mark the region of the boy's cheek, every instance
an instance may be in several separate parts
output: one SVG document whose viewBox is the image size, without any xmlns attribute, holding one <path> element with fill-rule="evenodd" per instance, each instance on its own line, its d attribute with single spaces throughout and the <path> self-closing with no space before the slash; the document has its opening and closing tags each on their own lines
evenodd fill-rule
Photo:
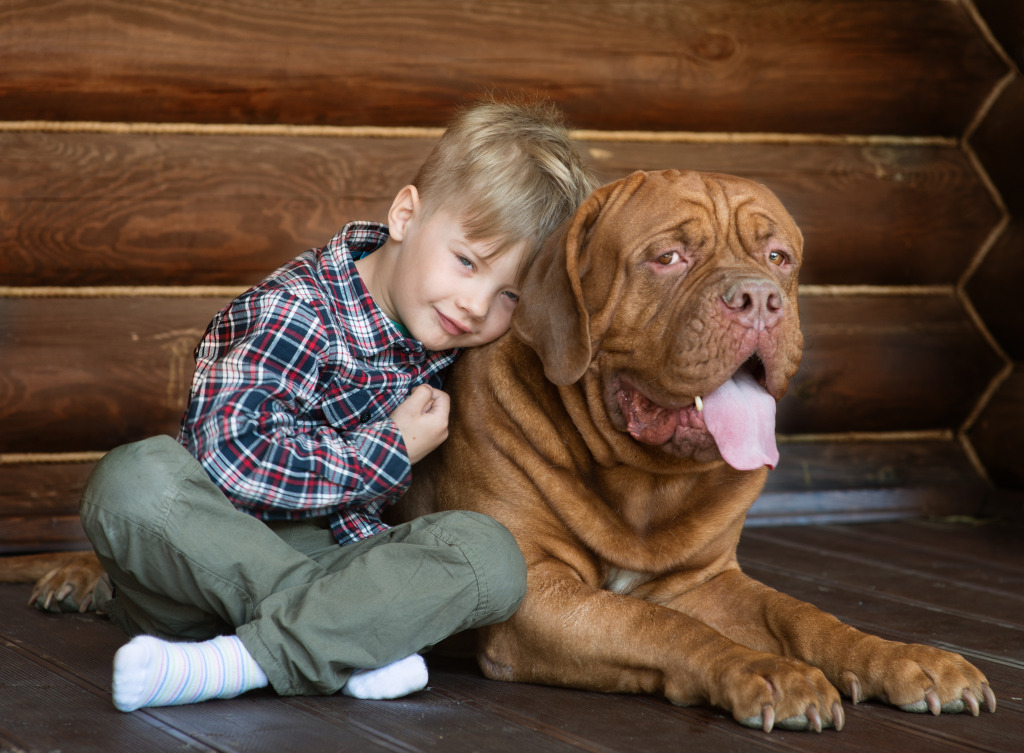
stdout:
<svg viewBox="0 0 1024 753">
<path fill-rule="evenodd" d="M 511 311 L 507 315 L 503 315 L 495 324 L 492 332 L 488 332 L 489 338 L 485 341 L 488 342 L 495 340 L 507 332 L 511 326 Z"/>
</svg>

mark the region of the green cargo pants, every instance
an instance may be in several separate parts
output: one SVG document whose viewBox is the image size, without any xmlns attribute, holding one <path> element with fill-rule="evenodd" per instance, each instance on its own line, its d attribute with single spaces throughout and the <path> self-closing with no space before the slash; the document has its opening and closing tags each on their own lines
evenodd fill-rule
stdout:
<svg viewBox="0 0 1024 753">
<path fill-rule="evenodd" d="M 509 531 L 491 517 L 469 512 L 435 513 L 350 545 L 337 545 L 329 529 L 317 521 L 265 523 L 234 508 L 196 460 L 171 437 L 159 436 L 115 449 L 99 462 L 82 494 L 82 523 L 115 588 L 116 597 L 102 607 L 128 634 L 146 633 L 174 640 L 206 640 L 220 634 L 236 632 L 280 695 L 332 694 L 341 689 L 355 668 L 376 668 L 422 650 L 459 631 L 509 619 L 525 594 L 526 570 L 522 555 Z"/>
</svg>

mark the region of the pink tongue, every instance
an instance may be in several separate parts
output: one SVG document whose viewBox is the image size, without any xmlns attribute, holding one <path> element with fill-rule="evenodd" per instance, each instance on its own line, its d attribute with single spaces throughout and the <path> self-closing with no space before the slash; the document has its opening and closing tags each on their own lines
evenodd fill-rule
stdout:
<svg viewBox="0 0 1024 753">
<path fill-rule="evenodd" d="M 737 470 L 753 470 L 765 465 L 774 468 L 778 461 L 779 455 L 775 440 L 775 400 L 754 378 L 745 372 L 740 372 L 712 393 L 704 397 L 704 420 L 709 431 L 713 437 L 724 460 Z"/>
</svg>

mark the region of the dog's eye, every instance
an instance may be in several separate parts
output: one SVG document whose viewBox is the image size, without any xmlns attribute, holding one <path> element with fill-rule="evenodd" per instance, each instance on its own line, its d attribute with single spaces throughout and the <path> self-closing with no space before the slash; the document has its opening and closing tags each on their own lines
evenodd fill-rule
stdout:
<svg viewBox="0 0 1024 753">
<path fill-rule="evenodd" d="M 665 266 L 678 262 L 680 258 L 678 252 L 674 251 L 669 251 L 655 258 L 656 263 Z"/>
<path fill-rule="evenodd" d="M 767 260 L 773 265 L 777 266 L 781 266 L 785 263 L 786 259 L 785 254 L 779 251 L 772 251 L 768 253 Z"/>
</svg>

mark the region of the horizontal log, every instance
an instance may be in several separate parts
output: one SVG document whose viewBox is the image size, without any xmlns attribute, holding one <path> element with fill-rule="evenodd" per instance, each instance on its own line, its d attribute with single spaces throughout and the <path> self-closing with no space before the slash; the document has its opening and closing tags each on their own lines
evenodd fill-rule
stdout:
<svg viewBox="0 0 1024 753">
<path fill-rule="evenodd" d="M 427 139 L 316 138 L 243 135 L 175 135 L 0 132 L 5 167 L 0 177 L 0 281 L 9 286 L 71 285 L 236 284 L 244 288 L 304 249 L 322 245 L 349 219 L 383 219 L 394 195 L 413 175 L 434 142 Z M 614 180 L 636 170 L 690 169 L 737 174 L 764 183 L 777 193 L 804 231 L 806 248 L 802 282 L 823 284 L 954 285 L 1001 216 L 968 159 L 956 147 L 928 145 L 709 143 L 643 143 L 588 141 L 581 144 L 602 181 Z"/>
<path fill-rule="evenodd" d="M 803 362 L 779 408 L 777 430 L 784 433 L 957 429 L 968 417 L 976 402 L 1003 366 L 1002 362 L 953 297 L 940 295 L 902 296 L 841 296 L 801 296 L 800 306 L 805 345 Z"/>
<path fill-rule="evenodd" d="M 850 490 L 886 490 L 937 487 L 947 489 L 975 485 L 979 479 L 959 442 L 949 440 L 910 439 L 899 441 L 862 441 L 830 439 L 797 442 L 783 434 L 780 443 L 780 462 L 768 476 L 764 492 L 782 494 L 797 492 L 825 493 Z"/>
<path fill-rule="evenodd" d="M 984 497 L 981 484 L 972 486 L 942 487 L 938 486 L 877 489 L 834 490 L 819 492 L 765 492 L 749 511 L 745 524 L 749 528 L 759 528 L 771 526 L 800 526 L 834 524 L 855 524 L 957 515 L 974 516 L 983 511 Z"/>
<path fill-rule="evenodd" d="M 228 300 L 217 298 L 179 299 L 0 299 L 0 351 L 5 355 L 0 366 L 0 452 L 11 453 L 101 450 L 156 433 L 176 434 L 194 368 L 192 352 L 211 318 Z"/>
<path fill-rule="evenodd" d="M 0 299 L 0 350 L 4 355 L 0 371 L 0 452 L 69 452 L 103 449 L 157 433 L 175 434 L 193 371 L 192 351 L 212 315 L 227 301 L 221 298 L 202 297 L 190 299 L 138 298 L 49 299 L 19 298 Z M 915 431 L 957 428 L 1001 365 L 953 297 L 939 296 L 810 296 L 801 301 L 806 346 L 804 361 L 779 409 L 779 431 L 791 434 L 867 431 Z"/>
<path fill-rule="evenodd" d="M 0 463 L 0 519 L 20 517 L 66 516 L 78 514 L 80 496 L 88 477 L 96 463 L 92 462 L 54 462 L 50 463 Z"/>
<path fill-rule="evenodd" d="M 748 525 L 758 527 L 806 522 L 860 522 L 942 514 L 975 514 L 983 497 L 978 480 L 958 443 L 950 441 L 858 442 L 823 441 L 804 443 L 783 442 L 779 467 L 769 475 L 765 491 L 748 516 Z M 0 464 L 0 552 L 86 547 L 88 543 L 75 520 L 82 490 L 95 464 L 90 462 Z"/>
<path fill-rule="evenodd" d="M 667 0 L 639 3 L 526 0 L 490 4 L 402 0 L 378 3 L 281 2 L 261 5 L 214 2 L 198 5 L 180 0 L 60 0 L 44 3 L 14 0 L 0 7 L 0 109 L 7 119 L 440 125 L 458 104 L 490 89 L 544 93 L 562 105 L 578 128 L 849 133 L 960 134 L 1006 67 L 981 35 L 963 4 L 933 0 L 859 0 L 841 3 L 794 0 L 784 3 L 750 3 L 744 0 L 683 4 Z"/>
<path fill-rule="evenodd" d="M 77 514 L 66 516 L 40 517 L 0 517 L 0 554 L 8 553 L 89 549 L 90 545 Z"/>
<path fill-rule="evenodd" d="M 782 437 L 780 465 L 768 476 L 765 493 L 825 492 L 866 489 L 894 489 L 935 486 L 946 488 L 974 484 L 978 478 L 958 443 L 951 441 L 837 441 L 791 442 Z M 0 517 L 35 516 L 63 516 L 76 514 L 82 490 L 95 462 L 0 463 Z"/>
</svg>

